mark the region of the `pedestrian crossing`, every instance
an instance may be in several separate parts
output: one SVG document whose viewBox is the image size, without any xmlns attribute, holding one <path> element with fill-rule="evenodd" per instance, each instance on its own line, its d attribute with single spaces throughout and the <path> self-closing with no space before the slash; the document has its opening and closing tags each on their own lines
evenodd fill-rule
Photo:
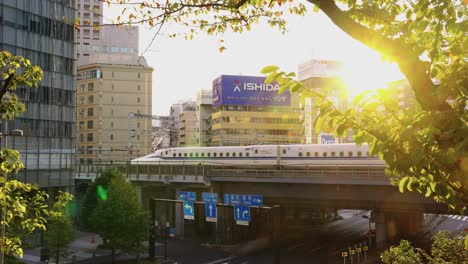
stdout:
<svg viewBox="0 0 468 264">
<path fill-rule="evenodd" d="M 468 222 L 468 216 L 452 215 L 445 215 L 445 217 L 450 218 L 454 220 L 466 222 Z"/>
</svg>

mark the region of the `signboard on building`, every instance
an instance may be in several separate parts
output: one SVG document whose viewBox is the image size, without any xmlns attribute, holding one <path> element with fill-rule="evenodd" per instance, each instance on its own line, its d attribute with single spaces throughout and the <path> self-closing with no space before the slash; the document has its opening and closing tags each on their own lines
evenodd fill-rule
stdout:
<svg viewBox="0 0 468 264">
<path fill-rule="evenodd" d="M 213 107 L 217 107 L 221 105 L 234 105 L 257 106 L 290 106 L 291 102 L 290 91 L 285 91 L 280 95 L 278 94 L 279 86 L 276 82 L 272 83 L 264 83 L 265 77 L 247 76 L 242 76 L 222 75 L 213 81 Z"/>
<path fill-rule="evenodd" d="M 335 139 L 332 134 L 327 134 L 321 133 L 320 136 L 320 144 L 333 144 L 337 143 Z"/>
</svg>

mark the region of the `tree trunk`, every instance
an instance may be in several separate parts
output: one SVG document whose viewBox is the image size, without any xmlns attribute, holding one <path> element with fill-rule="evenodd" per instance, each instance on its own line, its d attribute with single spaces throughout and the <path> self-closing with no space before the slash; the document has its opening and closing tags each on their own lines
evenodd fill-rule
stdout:
<svg viewBox="0 0 468 264">
<path fill-rule="evenodd" d="M 115 262 L 115 250 L 116 249 L 112 248 L 111 253 L 111 263 L 114 264 Z"/>
</svg>

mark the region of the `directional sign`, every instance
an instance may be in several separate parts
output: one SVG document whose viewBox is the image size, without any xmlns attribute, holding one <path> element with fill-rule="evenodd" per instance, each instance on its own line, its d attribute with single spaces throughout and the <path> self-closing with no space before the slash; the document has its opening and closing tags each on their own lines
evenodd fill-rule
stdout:
<svg viewBox="0 0 468 264">
<path fill-rule="evenodd" d="M 206 221 L 211 222 L 217 222 L 217 210 L 216 203 L 205 203 L 205 211 Z"/>
<path fill-rule="evenodd" d="M 365 251 L 369 250 L 368 249 L 368 246 L 364 246 L 363 249 Z"/>
<path fill-rule="evenodd" d="M 190 201 L 184 201 L 183 203 L 184 217 L 185 219 L 194 220 L 194 203 Z"/>
<path fill-rule="evenodd" d="M 355 254 L 355 250 L 353 249 L 351 249 L 350 252 L 351 255 L 354 255 Z"/>
<path fill-rule="evenodd" d="M 356 252 L 359 253 L 360 253 L 362 249 L 360 248 L 356 248 Z"/>
<path fill-rule="evenodd" d="M 348 255 L 348 253 L 346 252 L 342 252 L 342 257 L 347 257 Z"/>
<path fill-rule="evenodd" d="M 250 208 L 249 206 L 235 205 L 234 206 L 234 219 L 235 219 L 237 224 L 242 225 L 248 225 L 250 221 Z"/>
<path fill-rule="evenodd" d="M 263 196 L 259 195 L 231 194 L 225 194 L 224 193 L 223 198 L 225 204 L 238 205 L 259 206 L 263 206 Z"/>
<path fill-rule="evenodd" d="M 180 191 L 179 194 L 179 200 L 184 201 L 196 201 L 196 193 L 194 192 Z"/>
<path fill-rule="evenodd" d="M 169 237 L 175 237 L 175 229 L 174 228 L 170 228 L 169 231 Z"/>
<path fill-rule="evenodd" d="M 218 194 L 216 193 L 209 193 L 203 192 L 202 195 L 202 201 L 206 203 L 218 203 Z"/>
</svg>

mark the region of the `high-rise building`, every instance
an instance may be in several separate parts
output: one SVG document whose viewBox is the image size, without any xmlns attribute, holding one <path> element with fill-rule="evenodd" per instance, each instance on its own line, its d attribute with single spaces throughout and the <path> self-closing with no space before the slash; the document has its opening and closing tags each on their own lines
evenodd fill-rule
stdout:
<svg viewBox="0 0 468 264">
<path fill-rule="evenodd" d="M 183 147 L 195 146 L 198 145 L 196 141 L 197 139 L 197 130 L 198 124 L 196 116 L 196 111 L 192 110 L 183 110 L 179 116 L 179 133 L 178 146 Z"/>
<path fill-rule="evenodd" d="M 209 146 L 211 139 L 211 125 L 212 103 L 212 90 L 202 90 L 197 93 L 196 108 L 197 130 L 196 143 L 200 146 Z"/>
<path fill-rule="evenodd" d="M 0 0 L 0 49 L 8 51 L 15 55 L 20 55 L 30 60 L 32 64 L 40 66 L 44 72 L 43 78 L 38 89 L 19 87 L 16 91 L 21 101 L 25 103 L 27 110 L 24 114 L 12 121 L 8 121 L 8 129 L 20 129 L 24 131 L 24 137 L 12 137 L 8 139 L 9 147 L 19 150 L 25 167 L 16 177 L 20 180 L 32 183 L 36 183 L 41 187 L 51 190 L 58 189 L 71 191 L 74 184 L 72 173 L 74 161 L 75 101 L 75 51 L 74 47 L 75 37 L 73 22 L 75 18 L 76 6 L 76 0 L 59 1 L 51 0 L 32 1 L 28 0 Z"/>
<path fill-rule="evenodd" d="M 82 65 L 87 64 L 89 59 L 93 57 L 94 49 L 93 47 L 99 45 L 99 41 L 101 37 L 101 32 L 102 28 L 98 26 L 103 24 L 103 19 L 102 15 L 103 11 L 103 1 L 99 0 L 77 0 L 78 2 L 77 16 L 80 20 L 80 26 L 77 34 L 78 46 L 77 45 L 78 53 L 78 65 Z"/>
<path fill-rule="evenodd" d="M 93 59 L 94 63 L 79 67 L 77 77 L 77 114 L 78 130 L 77 145 L 80 163 L 95 163 L 120 162 L 150 153 L 152 144 L 152 119 L 147 117 L 152 114 L 152 68 L 148 66 L 144 58 L 139 56 L 135 55 L 133 61 L 125 60 L 122 65 L 118 57 L 105 57 L 102 62 L 98 60 L 99 56 Z"/>
<path fill-rule="evenodd" d="M 296 144 L 302 142 L 302 134 L 303 128 L 300 119 L 301 113 L 299 109 L 299 99 L 297 95 L 291 94 L 287 91 L 278 95 L 279 87 L 277 83 L 266 84 L 263 77 L 222 75 L 213 81 L 213 104 L 211 145 L 229 146 L 244 145 L 271 144 Z"/>
<path fill-rule="evenodd" d="M 180 114 L 184 111 L 195 111 L 196 107 L 196 103 L 193 101 L 183 101 L 185 102 L 180 102 L 172 105 L 170 108 L 170 117 L 173 123 L 172 129 L 170 135 L 170 146 L 172 147 L 176 147 L 178 146 L 179 136 Z"/>
<path fill-rule="evenodd" d="M 306 88 L 312 91 L 321 93 L 327 96 L 327 99 L 334 103 L 339 109 L 345 109 L 347 106 L 349 98 L 343 96 L 342 90 L 343 88 L 340 77 L 340 73 L 343 67 L 343 63 L 338 61 L 312 59 L 304 63 L 303 63 L 298 66 L 298 80 L 305 84 Z M 349 142 L 352 140 L 351 136 L 345 139 L 343 138 L 335 139 L 332 134 L 320 133 L 316 133 L 313 125 L 318 114 L 316 110 L 316 105 L 320 102 L 315 98 L 305 98 L 302 107 L 303 111 L 304 137 L 304 143 L 309 144 L 325 144 Z"/>
</svg>

